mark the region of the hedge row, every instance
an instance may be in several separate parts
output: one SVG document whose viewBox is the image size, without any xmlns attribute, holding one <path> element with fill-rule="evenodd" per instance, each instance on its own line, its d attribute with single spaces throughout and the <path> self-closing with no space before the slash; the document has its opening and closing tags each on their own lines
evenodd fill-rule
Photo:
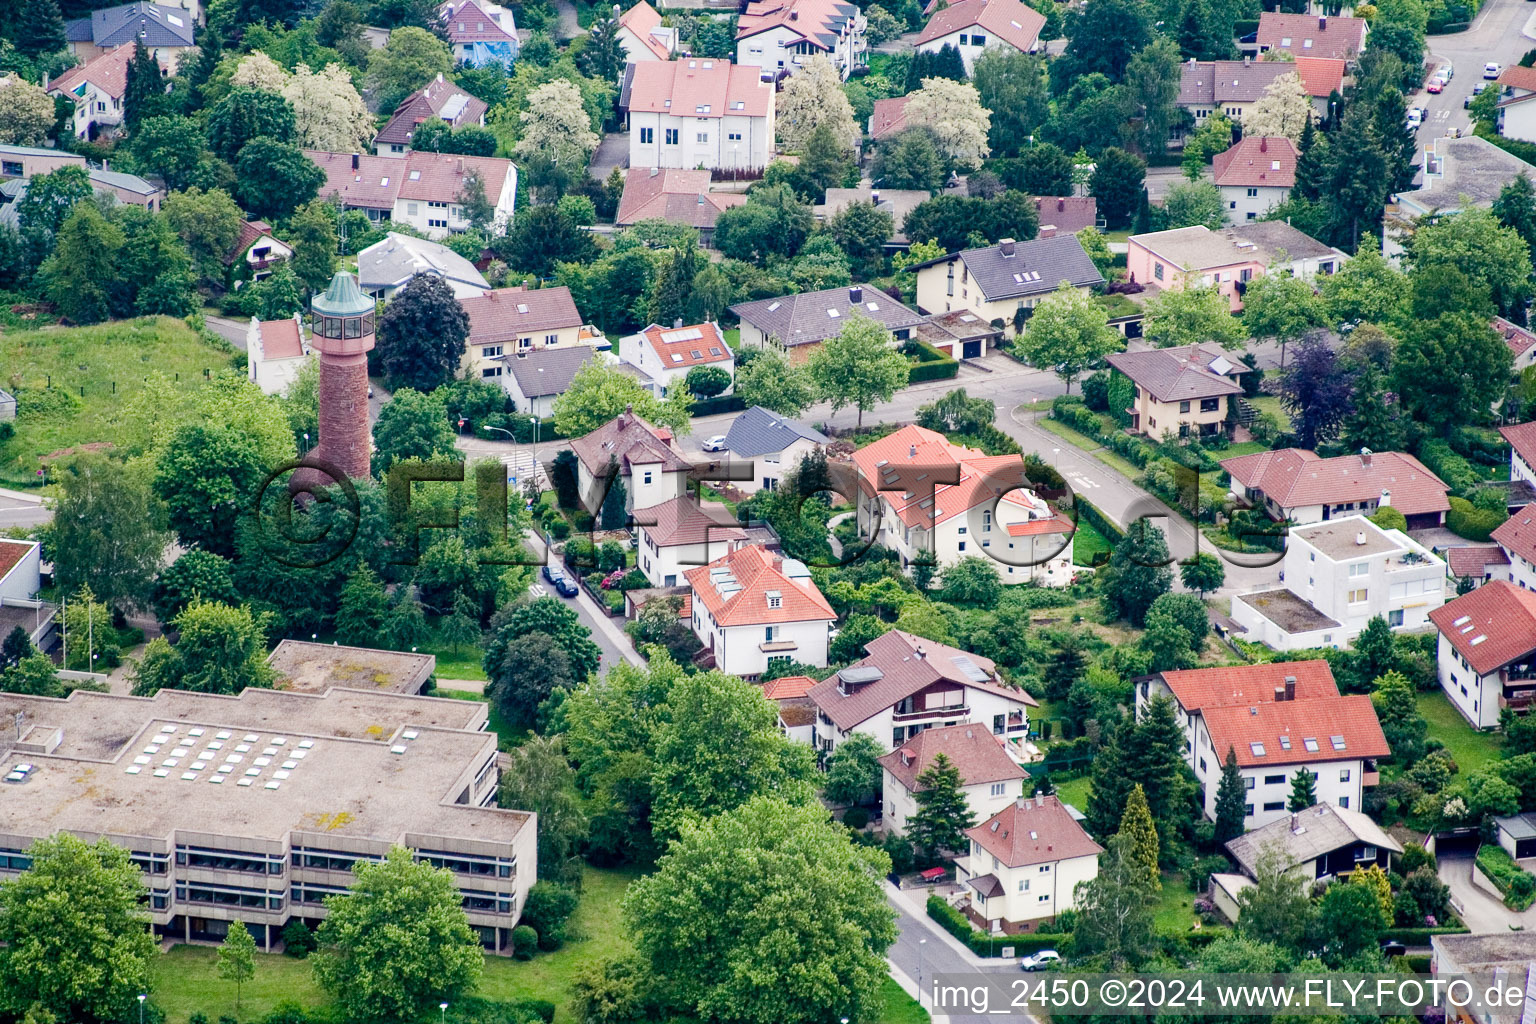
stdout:
<svg viewBox="0 0 1536 1024">
<path fill-rule="evenodd" d="M 919 382 L 955 378 L 958 372 L 958 361 L 946 355 L 928 343 L 914 338 L 903 343 L 901 350 L 904 355 L 916 360 L 909 369 L 909 384 L 915 384 Z"/>
<path fill-rule="evenodd" d="M 690 415 L 698 417 L 744 411 L 747 407 L 745 401 L 736 395 L 726 395 L 705 399 L 699 399 L 695 398 L 690 408 Z"/>
<path fill-rule="evenodd" d="M 977 955 L 990 957 L 1000 955 L 1001 948 L 1012 947 L 1017 955 L 1024 955 L 1044 949 L 1058 948 L 1070 939 L 1066 934 L 1038 933 L 993 936 L 975 929 L 964 914 L 952 907 L 942 897 L 931 893 L 926 904 L 928 916 L 951 934 L 965 943 Z"/>
<path fill-rule="evenodd" d="M 1476 864 L 1503 895 L 1505 905 L 1517 911 L 1525 911 L 1536 899 L 1536 878 L 1519 866 L 1502 846 L 1485 843 L 1479 849 L 1476 855 Z"/>
<path fill-rule="evenodd" d="M 1110 416 L 1098 414 L 1090 410 L 1075 396 L 1065 401 L 1062 395 L 1053 402 L 1051 413 L 1052 417 L 1102 444 L 1140 468 L 1144 468 L 1156 455 L 1155 447 L 1143 440 L 1124 432 Z"/>
<path fill-rule="evenodd" d="M 1450 508 L 1446 518 L 1446 525 L 1449 530 L 1465 539 L 1480 542 L 1489 542 L 1492 533 L 1508 519 L 1507 512 L 1500 510 L 1488 510 L 1477 508 L 1469 501 L 1461 497 L 1451 496 L 1449 500 Z"/>
<path fill-rule="evenodd" d="M 1411 947 L 1429 946 L 1431 935 L 1466 934 L 1470 929 L 1463 925 L 1451 927 L 1407 927 L 1386 929 L 1381 934 L 1381 941 L 1395 941 Z"/>
<path fill-rule="evenodd" d="M 481 427 L 476 429 L 477 435 L 489 440 L 507 440 L 506 435 L 501 429 L 509 430 L 514 436 L 516 443 L 525 444 L 534 443 L 536 438 L 539 443 L 543 443 L 567 438 L 556 427 L 553 418 L 539 419 L 536 432 L 533 418 L 527 415 L 513 413 L 501 418 L 501 423 L 495 431 Z"/>
<path fill-rule="evenodd" d="M 1419 447 L 1418 456 L 1427 468 L 1447 484 L 1454 493 L 1467 494 L 1476 489 L 1484 481 L 1469 460 L 1456 453 L 1446 441 L 1437 439 L 1423 441 Z"/>
<path fill-rule="evenodd" d="M 1113 545 L 1123 539 L 1125 532 L 1116 525 L 1100 510 L 1085 498 L 1078 495 L 1074 497 L 1074 505 L 1080 520 L 1086 522 L 1093 527 Z"/>
</svg>

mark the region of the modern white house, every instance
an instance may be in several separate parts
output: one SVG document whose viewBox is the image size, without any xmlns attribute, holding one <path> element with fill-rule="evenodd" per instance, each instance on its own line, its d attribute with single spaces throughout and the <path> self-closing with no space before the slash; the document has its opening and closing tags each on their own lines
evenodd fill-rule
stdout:
<svg viewBox="0 0 1536 1024">
<path fill-rule="evenodd" d="M 1401 531 L 1384 529 L 1360 515 L 1290 529 L 1283 564 L 1285 586 L 1232 597 L 1231 618 L 1248 632 L 1245 638 L 1284 651 L 1326 646 L 1339 647 L 1358 635 L 1372 618 L 1381 617 L 1395 630 L 1415 630 L 1428 625 L 1430 613 L 1445 603 L 1446 564 L 1440 557 Z"/>
<path fill-rule="evenodd" d="M 419 273 L 441 277 L 450 286 L 456 298 L 478 297 L 491 286 L 471 262 L 441 243 L 389 231 L 384 239 L 359 251 L 357 256 L 359 288 L 376 299 L 390 300 Z"/>
<path fill-rule="evenodd" d="M 672 498 L 660 504 L 635 512 L 634 523 L 637 565 L 655 587 L 672 587 L 685 584 L 686 572 L 720 559 L 746 542 L 747 534 L 726 506 L 716 502 L 701 502 L 689 495 Z"/>
<path fill-rule="evenodd" d="M 1019 934 L 1038 930 L 1064 910 L 1075 909 L 1077 886 L 1098 877 L 1098 855 L 1103 852 L 1056 796 L 1020 797 L 968 832 L 970 851 L 956 862 L 956 875 L 973 893 L 965 912 L 975 926 L 992 934 Z"/>
<path fill-rule="evenodd" d="M 37 598 L 41 585 L 40 567 L 41 563 L 40 544 L 34 541 L 0 539 L 0 601 L 11 600 L 31 600 Z"/>
<path fill-rule="evenodd" d="M 1536 103 L 1532 102 L 1536 95 L 1536 68 L 1513 66 L 1503 69 L 1495 83 L 1501 94 L 1497 107 L 1499 133 L 1507 137 L 1527 141 L 1536 141 Z"/>
<path fill-rule="evenodd" d="M 1249 794 L 1244 828 L 1257 828 L 1284 816 L 1292 778 L 1303 766 L 1316 777 L 1316 798 L 1348 808 L 1360 809 L 1364 788 L 1378 784 L 1376 760 L 1391 753 L 1368 695 L 1340 695 L 1326 660 L 1315 660 L 1171 671 L 1136 679 L 1136 715 L 1142 718 L 1155 698 L 1170 699 L 1186 737 L 1186 757 L 1201 787 L 1201 802 L 1207 817 L 1215 820 L 1217 791 L 1228 752 L 1233 752 Z"/>
<path fill-rule="evenodd" d="M 917 795 L 925 788 L 918 779 L 942 753 L 961 776 L 961 791 L 976 821 L 983 821 L 1024 795 L 1029 776 L 1010 754 L 1001 739 L 980 724 L 962 724 L 926 730 L 879 758 L 882 769 L 883 827 L 893 833 L 904 834 L 907 820 L 918 808 Z"/>
<path fill-rule="evenodd" d="M 1016 455 L 993 456 L 949 442 L 942 434 L 911 424 L 853 453 L 858 476 L 857 517 L 859 533 L 899 553 L 905 566 L 930 557 L 939 571 L 971 555 L 991 560 L 1004 584 L 1036 582 L 1051 586 L 1067 586 L 1072 578 L 1071 522 L 1036 494 L 1024 474 L 1023 457 Z"/>
<path fill-rule="evenodd" d="M 1523 714 L 1536 705 L 1536 592 L 1497 578 L 1437 609 L 1430 617 L 1437 631 L 1437 673 L 1442 689 L 1469 723 L 1478 728 L 1495 727 L 1505 707 Z"/>
<path fill-rule="evenodd" d="M 492 208 L 491 225 L 495 231 L 511 225 L 517 193 L 517 169 L 510 159 L 444 154 L 411 150 L 401 158 L 307 150 L 306 155 L 327 175 L 319 191 L 320 198 L 339 200 L 344 208 L 361 210 L 374 222 L 400 221 L 437 240 L 469 230 L 472 225 L 462 203 L 469 178 L 477 177 Z"/>
<path fill-rule="evenodd" d="M 618 359 L 642 370 L 654 383 L 654 389 L 658 397 L 665 398 L 675 389 L 682 386 L 690 370 L 697 366 L 714 367 L 734 378 L 735 358 L 718 324 L 710 321 L 685 327 L 679 319 L 671 329 L 654 324 L 620 340 Z"/>
<path fill-rule="evenodd" d="M 738 464 L 751 463 L 751 479 L 732 479 L 731 486 L 748 494 L 764 489 L 775 490 L 786 472 L 797 469 L 806 457 L 831 441 L 828 437 L 811 426 L 780 415 L 760 406 L 754 406 L 737 417 L 725 435 L 726 448 L 731 461 Z"/>
<path fill-rule="evenodd" d="M 784 73 L 791 73 L 808 58 L 818 55 L 827 57 L 846 80 L 854 68 L 866 61 L 868 48 L 866 34 L 867 20 L 859 7 L 844 0 L 749 0 L 737 23 L 736 64 L 755 69 L 762 79 L 771 80 Z"/>
<path fill-rule="evenodd" d="M 812 741 L 822 759 L 856 731 L 870 736 L 887 751 L 930 729 L 971 722 L 1011 742 L 1028 736 L 1027 710 L 1039 704 L 1029 693 L 1003 682 L 991 660 L 893 628 L 865 646 L 866 657 L 822 681 L 808 693 L 818 710 Z"/>
<path fill-rule="evenodd" d="M 578 458 L 578 488 L 583 507 L 592 514 L 597 514 L 607 493 L 607 479 L 615 471 L 625 485 L 627 507 L 633 514 L 687 494 L 687 482 L 694 467 L 677 446 L 669 430 L 651 425 L 627 409 L 612 420 L 584 436 L 571 441 L 569 445 Z"/>
<path fill-rule="evenodd" d="M 78 138 L 92 137 L 92 131 L 120 125 L 123 119 L 123 102 L 127 85 L 127 69 L 135 49 L 131 43 L 102 51 L 85 62 L 67 70 L 47 86 L 48 95 L 68 99 L 74 107 L 70 123 L 71 132 Z"/>
<path fill-rule="evenodd" d="M 748 679 L 756 679 L 775 661 L 826 666 L 830 626 L 838 618 L 811 578 L 810 570 L 801 562 L 784 558 L 756 544 L 738 548 L 702 566 L 684 572 L 690 590 L 693 629 L 707 651 L 711 666 Z"/>
<path fill-rule="evenodd" d="M 626 64 L 619 102 L 620 109 L 627 114 L 630 168 L 761 169 L 772 160 L 774 141 L 775 95 L 773 84 L 760 81 L 753 68 L 736 65 L 722 59 L 691 58 Z"/>
<path fill-rule="evenodd" d="M 290 319 L 263 322 L 253 316 L 248 327 L 246 342 L 248 378 L 259 386 L 264 394 L 275 395 L 285 394 L 302 369 L 313 357 L 307 342 L 301 313 Z"/>
<path fill-rule="evenodd" d="M 960 0 L 933 13 L 918 38 L 916 48 L 919 52 L 936 53 L 946 45 L 954 47 L 961 56 L 968 76 L 973 72 L 975 60 L 988 49 L 1006 47 L 1020 53 L 1035 53 L 1042 47 L 1039 34 L 1046 24 L 1046 18 L 1020 0 Z"/>
</svg>

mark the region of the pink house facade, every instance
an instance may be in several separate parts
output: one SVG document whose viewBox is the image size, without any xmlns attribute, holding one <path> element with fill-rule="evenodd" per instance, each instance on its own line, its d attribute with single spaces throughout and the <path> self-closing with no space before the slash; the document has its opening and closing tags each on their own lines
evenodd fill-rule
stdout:
<svg viewBox="0 0 1536 1024">
<path fill-rule="evenodd" d="M 1323 244 L 1284 223 L 1259 221 L 1212 231 L 1203 225 L 1131 236 L 1128 240 L 1127 263 L 1130 278 L 1151 290 L 1214 286 L 1227 299 L 1234 314 L 1243 308 L 1242 297 L 1248 282 L 1277 268 L 1304 280 L 1334 274 L 1348 257 L 1342 251 Z"/>
</svg>

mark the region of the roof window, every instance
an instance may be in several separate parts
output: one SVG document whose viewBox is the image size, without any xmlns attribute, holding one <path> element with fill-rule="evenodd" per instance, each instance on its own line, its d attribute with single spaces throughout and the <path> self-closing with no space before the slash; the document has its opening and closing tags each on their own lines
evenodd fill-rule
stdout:
<svg viewBox="0 0 1536 1024">
<path fill-rule="evenodd" d="M 1258 741 L 1252 741 L 1249 746 L 1254 757 L 1265 757 L 1265 748 L 1263 743 Z"/>
<path fill-rule="evenodd" d="M 1330 737 L 1331 744 L 1334 750 L 1342 750 L 1346 749 L 1346 742 L 1344 736 L 1335 734 Z"/>
<path fill-rule="evenodd" d="M 1305 750 L 1309 752 L 1316 752 L 1320 749 L 1317 739 L 1313 737 L 1305 737 L 1303 743 Z"/>
</svg>

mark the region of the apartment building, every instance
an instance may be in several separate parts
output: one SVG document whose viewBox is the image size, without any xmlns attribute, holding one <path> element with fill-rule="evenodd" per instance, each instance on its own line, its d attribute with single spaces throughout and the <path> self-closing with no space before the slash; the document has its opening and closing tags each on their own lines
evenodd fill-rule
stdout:
<svg viewBox="0 0 1536 1024">
<path fill-rule="evenodd" d="M 772 84 L 760 81 L 754 68 L 740 66 L 723 59 L 686 59 L 626 64 L 618 105 L 627 116 L 629 131 L 629 164 L 630 168 L 761 169 L 771 162 L 774 144 L 775 94 Z"/>
<path fill-rule="evenodd" d="M 1103 852 L 1056 796 L 1020 797 L 966 833 L 970 841 L 969 853 L 956 862 L 956 876 L 973 894 L 964 912 L 978 928 L 993 934 L 1017 934 L 1038 930 L 1061 912 L 1076 907 L 1077 886 L 1098 877 L 1098 855 Z"/>
<path fill-rule="evenodd" d="M 749 0 L 737 23 L 736 64 L 756 69 L 763 79 L 773 79 L 784 73 L 790 73 L 815 54 L 827 57 L 846 80 L 855 67 L 866 62 L 868 47 L 866 35 L 867 21 L 859 6 L 843 0 Z"/>
<path fill-rule="evenodd" d="M 774 662 L 793 662 L 821 667 L 827 665 L 830 627 L 838 617 L 812 580 L 809 568 L 797 560 L 785 558 L 757 544 L 736 548 L 705 565 L 683 571 L 691 594 L 691 625 L 708 653 L 708 665 L 748 679 L 756 679 Z"/>
<path fill-rule="evenodd" d="M 1492 728 L 1498 724 L 1501 712 L 1506 708 L 1524 714 L 1536 705 L 1536 592 L 1497 578 L 1431 612 L 1430 618 L 1437 630 L 1437 674 L 1442 689 L 1469 723 L 1478 728 Z"/>
<path fill-rule="evenodd" d="M 11 724 L 0 737 L 5 773 L 0 812 L 0 879 L 27 868 L 31 843 L 64 830 L 91 839 L 102 836 L 126 848 L 145 876 L 150 920 L 156 937 L 181 942 L 220 942 L 234 919 L 244 922 L 264 950 L 278 948 L 281 929 L 295 919 L 314 927 L 327 915 L 323 899 L 347 892 L 356 863 L 382 860 L 392 846 L 405 846 L 418 859 L 453 871 L 471 925 L 489 951 L 505 953 L 536 874 L 536 816 L 497 808 L 498 768 L 496 741 L 482 704 L 336 688 L 317 695 L 250 689 L 233 698 L 166 689 L 148 699 L 76 690 L 67 700 L 0 693 L 0 715 Z"/>
</svg>

